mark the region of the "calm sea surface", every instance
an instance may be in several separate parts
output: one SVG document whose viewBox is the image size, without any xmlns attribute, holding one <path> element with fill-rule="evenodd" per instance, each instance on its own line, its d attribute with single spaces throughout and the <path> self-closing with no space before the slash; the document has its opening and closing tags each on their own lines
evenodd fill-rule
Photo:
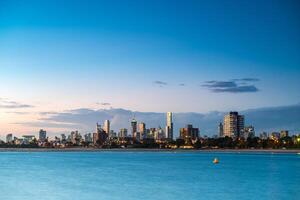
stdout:
<svg viewBox="0 0 300 200">
<path fill-rule="evenodd" d="M 278 199 L 287 200 L 300 199 L 300 155 L 292 154 L 248 153 L 220 153 L 176 152 L 37 152 L 33 153 L 7 152 L 1 152 L 0 157 L 0 199 L 7 200 L 95 200 L 125 199 L 132 200 L 173 199 L 196 200 L 202 199 L 209 200 L 224 199 L 228 200 L 241 199 L 267 199 L 274 200 Z M 211 162 L 216 157 L 220 158 L 220 163 L 216 165 Z"/>
</svg>

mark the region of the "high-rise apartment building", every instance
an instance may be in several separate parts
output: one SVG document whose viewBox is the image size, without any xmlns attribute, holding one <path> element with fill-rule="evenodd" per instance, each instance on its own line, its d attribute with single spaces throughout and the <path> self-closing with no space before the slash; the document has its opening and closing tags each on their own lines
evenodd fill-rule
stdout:
<svg viewBox="0 0 300 200">
<path fill-rule="evenodd" d="M 172 112 L 167 112 L 167 122 L 165 134 L 167 134 L 164 136 L 168 139 L 171 139 L 172 141 L 173 137 L 173 125 Z"/>
<path fill-rule="evenodd" d="M 244 126 L 244 117 L 243 115 L 239 115 L 238 112 L 229 112 L 229 114 L 225 115 L 224 118 L 224 136 L 233 137 L 238 137 L 243 134 Z"/>
</svg>

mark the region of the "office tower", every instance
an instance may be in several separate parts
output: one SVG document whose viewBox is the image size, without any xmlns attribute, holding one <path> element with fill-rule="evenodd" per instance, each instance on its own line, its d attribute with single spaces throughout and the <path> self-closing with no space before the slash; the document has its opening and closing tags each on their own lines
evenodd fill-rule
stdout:
<svg viewBox="0 0 300 200">
<path fill-rule="evenodd" d="M 39 134 L 39 141 L 44 142 L 46 139 L 46 131 L 42 129 L 40 129 Z"/>
<path fill-rule="evenodd" d="M 185 143 L 191 143 L 192 140 L 195 140 L 199 138 L 199 128 L 192 128 L 194 127 L 190 124 L 189 124 L 184 128 L 180 128 L 180 138 L 185 140 Z"/>
<path fill-rule="evenodd" d="M 220 121 L 218 128 L 218 131 L 219 137 L 223 137 L 224 136 L 223 125 Z"/>
<path fill-rule="evenodd" d="M 239 115 L 238 112 L 229 112 L 229 114 L 225 115 L 224 118 L 224 136 L 233 137 L 238 137 L 243 134 L 244 126 L 244 117 L 243 115 Z"/>
<path fill-rule="evenodd" d="M 6 137 L 6 142 L 8 143 L 12 143 L 13 141 L 13 135 L 11 134 L 7 134 Z"/>
<path fill-rule="evenodd" d="M 142 122 L 140 123 L 139 124 L 139 131 L 141 139 L 146 139 L 147 138 L 146 129 L 146 124 Z"/>
<path fill-rule="evenodd" d="M 118 135 L 119 138 L 123 138 L 127 137 L 127 132 L 128 132 L 126 128 L 121 128 Z"/>
<path fill-rule="evenodd" d="M 172 141 L 173 137 L 173 125 L 172 116 L 172 112 L 167 112 L 167 121 L 166 130 L 165 135 L 166 133 L 165 137 L 168 139 L 171 139 Z"/>
<path fill-rule="evenodd" d="M 137 121 L 133 118 L 131 122 L 131 133 L 134 140 L 135 140 L 137 129 Z"/>
<path fill-rule="evenodd" d="M 104 123 L 103 129 L 106 133 L 108 136 L 110 133 L 110 121 L 109 120 L 105 120 Z"/>
</svg>

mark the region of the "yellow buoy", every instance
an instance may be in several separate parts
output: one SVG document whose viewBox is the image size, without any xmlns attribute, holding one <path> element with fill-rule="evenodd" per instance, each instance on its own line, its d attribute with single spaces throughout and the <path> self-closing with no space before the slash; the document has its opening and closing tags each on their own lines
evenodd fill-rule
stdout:
<svg viewBox="0 0 300 200">
<path fill-rule="evenodd" d="M 218 158 L 215 158 L 213 161 L 214 164 L 218 164 L 219 162 Z"/>
</svg>

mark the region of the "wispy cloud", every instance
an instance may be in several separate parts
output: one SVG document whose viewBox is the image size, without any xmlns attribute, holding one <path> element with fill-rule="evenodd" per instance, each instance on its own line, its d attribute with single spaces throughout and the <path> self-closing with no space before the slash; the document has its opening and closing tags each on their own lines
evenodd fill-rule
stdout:
<svg viewBox="0 0 300 200">
<path fill-rule="evenodd" d="M 232 81 L 238 81 L 251 82 L 256 82 L 261 80 L 257 78 L 242 78 L 240 79 L 232 79 Z"/>
<path fill-rule="evenodd" d="M 180 83 L 179 86 L 185 86 L 185 83 Z"/>
<path fill-rule="evenodd" d="M 166 82 L 161 81 L 157 80 L 157 81 L 152 82 L 160 87 L 162 87 L 168 85 L 168 83 Z"/>
<path fill-rule="evenodd" d="M 111 104 L 112 103 L 104 102 L 98 102 L 95 104 L 103 106 L 110 106 Z"/>
<path fill-rule="evenodd" d="M 26 112 L 14 111 L 16 112 L 11 111 L 9 112 L 5 112 L 9 114 L 23 115 L 32 114 L 30 112 Z"/>
<path fill-rule="evenodd" d="M 241 79 L 233 79 L 230 81 L 214 81 L 216 80 L 210 81 L 206 81 L 202 86 L 207 88 L 213 92 L 218 93 L 242 93 L 257 92 L 260 90 L 251 82 L 255 82 L 260 80 L 256 78 L 243 78 Z"/>
<path fill-rule="evenodd" d="M 60 112 L 51 111 L 48 111 L 44 112 L 40 112 L 37 114 L 42 115 L 52 115 L 57 114 Z"/>
<path fill-rule="evenodd" d="M 11 101 L 7 99 L 3 98 L 0 98 L 0 108 L 7 109 L 25 108 L 30 108 L 34 107 L 33 105 L 25 104 L 20 103 L 15 101 Z"/>
</svg>

